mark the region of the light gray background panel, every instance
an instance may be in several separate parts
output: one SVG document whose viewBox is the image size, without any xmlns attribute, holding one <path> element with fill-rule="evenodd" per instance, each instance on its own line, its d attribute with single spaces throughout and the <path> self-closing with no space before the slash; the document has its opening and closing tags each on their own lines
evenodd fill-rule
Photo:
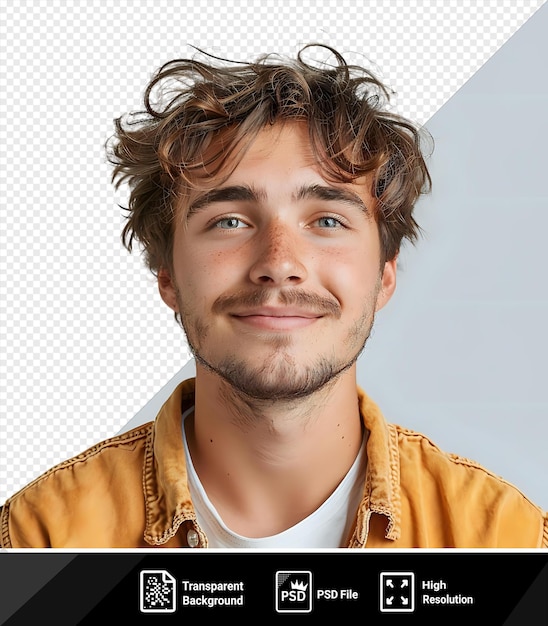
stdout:
<svg viewBox="0 0 548 626">
<path fill-rule="evenodd" d="M 546 508 L 548 504 L 548 376 L 548 282 L 546 266 L 546 239 L 548 231 L 548 69 L 548 5 L 540 9 L 426 124 L 436 143 L 430 165 L 434 192 L 418 204 L 419 220 L 426 234 L 415 250 L 407 247 L 402 255 L 399 285 L 395 299 L 379 314 L 375 334 L 360 361 L 360 381 L 383 408 L 389 419 L 425 433 L 446 450 L 473 458 L 521 488 L 528 496 Z"/>
</svg>

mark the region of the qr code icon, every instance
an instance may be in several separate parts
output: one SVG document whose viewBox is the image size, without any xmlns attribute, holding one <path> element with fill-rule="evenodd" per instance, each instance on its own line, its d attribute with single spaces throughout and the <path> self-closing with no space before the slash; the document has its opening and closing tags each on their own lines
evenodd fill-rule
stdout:
<svg viewBox="0 0 548 626">
<path fill-rule="evenodd" d="M 144 613 L 166 613 L 175 612 L 176 608 L 176 581 L 170 573 L 165 570 L 142 570 L 140 573 L 140 611 Z"/>
</svg>

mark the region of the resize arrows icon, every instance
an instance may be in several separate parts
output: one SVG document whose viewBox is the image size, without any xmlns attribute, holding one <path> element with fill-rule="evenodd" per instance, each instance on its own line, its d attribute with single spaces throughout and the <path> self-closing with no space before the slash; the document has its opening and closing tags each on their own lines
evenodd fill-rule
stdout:
<svg viewBox="0 0 548 626">
<path fill-rule="evenodd" d="M 379 589 L 380 595 L 380 612 L 414 612 L 415 608 L 414 605 L 415 601 L 414 594 L 415 585 L 414 572 L 404 571 L 393 571 L 389 572 L 381 572 Z"/>
</svg>

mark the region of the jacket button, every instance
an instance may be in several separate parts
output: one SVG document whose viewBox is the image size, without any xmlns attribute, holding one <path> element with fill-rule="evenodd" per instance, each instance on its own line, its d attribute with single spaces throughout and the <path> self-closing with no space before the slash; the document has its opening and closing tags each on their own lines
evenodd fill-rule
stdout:
<svg viewBox="0 0 548 626">
<path fill-rule="evenodd" d="M 187 542 L 189 547 L 197 547 L 199 544 L 199 537 L 197 532 L 193 529 L 192 529 L 187 532 Z"/>
</svg>

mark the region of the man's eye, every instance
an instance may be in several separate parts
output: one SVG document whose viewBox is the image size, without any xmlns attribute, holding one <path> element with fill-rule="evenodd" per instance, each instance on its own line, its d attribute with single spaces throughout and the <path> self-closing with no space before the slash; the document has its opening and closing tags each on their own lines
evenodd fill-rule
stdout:
<svg viewBox="0 0 548 626">
<path fill-rule="evenodd" d="M 215 227 L 222 229 L 235 229 L 247 227 L 247 224 L 241 220 L 235 217 L 228 217 L 220 220 L 215 223 Z"/>
<path fill-rule="evenodd" d="M 322 228 L 335 228 L 344 227 L 341 221 L 333 217 L 326 216 L 318 219 L 317 224 Z"/>
</svg>

